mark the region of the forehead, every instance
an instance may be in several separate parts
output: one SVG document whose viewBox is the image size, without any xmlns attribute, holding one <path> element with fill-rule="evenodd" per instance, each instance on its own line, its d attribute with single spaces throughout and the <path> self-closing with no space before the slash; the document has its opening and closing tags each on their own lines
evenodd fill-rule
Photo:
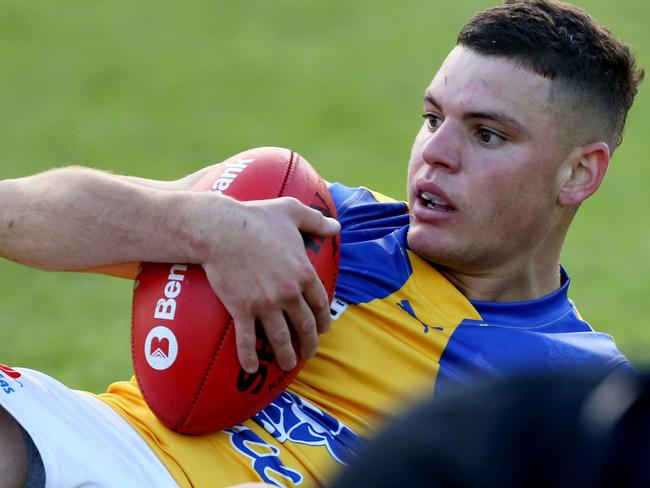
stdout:
<svg viewBox="0 0 650 488">
<path fill-rule="evenodd" d="M 554 108 L 551 95 L 552 81 L 525 69 L 509 59 L 502 57 L 482 55 L 461 46 L 456 46 L 447 57 L 427 89 L 425 96 L 433 98 L 445 112 L 497 112 L 505 114 L 527 126 L 533 123 L 538 124 L 542 120 L 553 116 Z"/>
</svg>

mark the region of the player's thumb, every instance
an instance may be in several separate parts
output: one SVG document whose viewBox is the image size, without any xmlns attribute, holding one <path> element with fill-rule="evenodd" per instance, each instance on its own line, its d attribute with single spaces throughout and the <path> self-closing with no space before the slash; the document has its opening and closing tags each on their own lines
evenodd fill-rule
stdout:
<svg viewBox="0 0 650 488">
<path fill-rule="evenodd" d="M 317 210 L 308 207 L 304 207 L 298 218 L 298 227 L 302 232 L 321 236 L 332 236 L 338 234 L 340 231 L 340 225 L 338 221 L 331 217 L 327 217 Z"/>
</svg>

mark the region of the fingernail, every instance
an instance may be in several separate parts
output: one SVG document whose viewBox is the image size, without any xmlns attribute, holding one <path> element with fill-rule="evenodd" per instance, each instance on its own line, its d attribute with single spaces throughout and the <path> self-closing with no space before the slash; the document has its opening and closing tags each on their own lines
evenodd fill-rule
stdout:
<svg viewBox="0 0 650 488">
<path fill-rule="evenodd" d="M 257 372 L 258 368 L 258 364 L 254 363 L 246 363 L 243 367 L 246 373 L 251 374 L 253 374 Z"/>
<path fill-rule="evenodd" d="M 336 219 L 329 217 L 326 219 L 328 220 L 328 224 L 332 230 L 340 231 L 340 224 Z"/>
</svg>

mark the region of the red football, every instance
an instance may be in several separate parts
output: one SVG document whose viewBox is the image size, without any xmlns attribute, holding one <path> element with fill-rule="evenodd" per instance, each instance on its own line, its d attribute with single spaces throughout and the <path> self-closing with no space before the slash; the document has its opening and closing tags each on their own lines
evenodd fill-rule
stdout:
<svg viewBox="0 0 650 488">
<path fill-rule="evenodd" d="M 150 408 L 165 425 L 176 431 L 187 434 L 206 434 L 230 427 L 252 416 L 276 398 L 296 376 L 303 363 L 302 359 L 290 373 L 281 370 L 263 333 L 258 334 L 257 346 L 260 365 L 257 374 L 248 374 L 241 369 L 237 356 L 233 321 L 218 297 L 214 294 L 202 268 L 196 265 L 143 263 L 134 288 L 132 316 L 132 352 L 135 374 L 144 398 Z M 255 200 L 291 196 L 329 216 L 336 216 L 336 211 L 325 182 L 310 164 L 298 154 L 287 149 L 267 147 L 252 149 L 234 156 L 220 164 L 195 185 L 194 190 L 219 192 L 240 200 Z M 307 254 L 332 300 L 338 271 L 339 245 L 338 237 L 305 239 Z"/>
</svg>

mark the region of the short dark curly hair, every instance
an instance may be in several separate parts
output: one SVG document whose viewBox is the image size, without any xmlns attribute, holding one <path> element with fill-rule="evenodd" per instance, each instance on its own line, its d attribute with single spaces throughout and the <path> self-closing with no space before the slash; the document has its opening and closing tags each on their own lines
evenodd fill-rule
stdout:
<svg viewBox="0 0 650 488">
<path fill-rule="evenodd" d="M 595 137 L 608 143 L 612 152 L 620 143 L 626 119 L 644 75 L 644 71 L 638 67 L 630 47 L 613 36 L 607 28 L 601 25 L 583 10 L 569 4 L 547 0 L 507 0 L 504 4 L 478 13 L 464 25 L 458 37 L 458 44 L 482 55 L 506 57 L 535 73 L 555 81 L 553 93 L 574 125 L 574 131 L 586 142 Z M 566 98 L 561 97 L 568 92 L 573 98 L 571 106 L 576 112 L 572 118 L 567 112 Z"/>
</svg>

